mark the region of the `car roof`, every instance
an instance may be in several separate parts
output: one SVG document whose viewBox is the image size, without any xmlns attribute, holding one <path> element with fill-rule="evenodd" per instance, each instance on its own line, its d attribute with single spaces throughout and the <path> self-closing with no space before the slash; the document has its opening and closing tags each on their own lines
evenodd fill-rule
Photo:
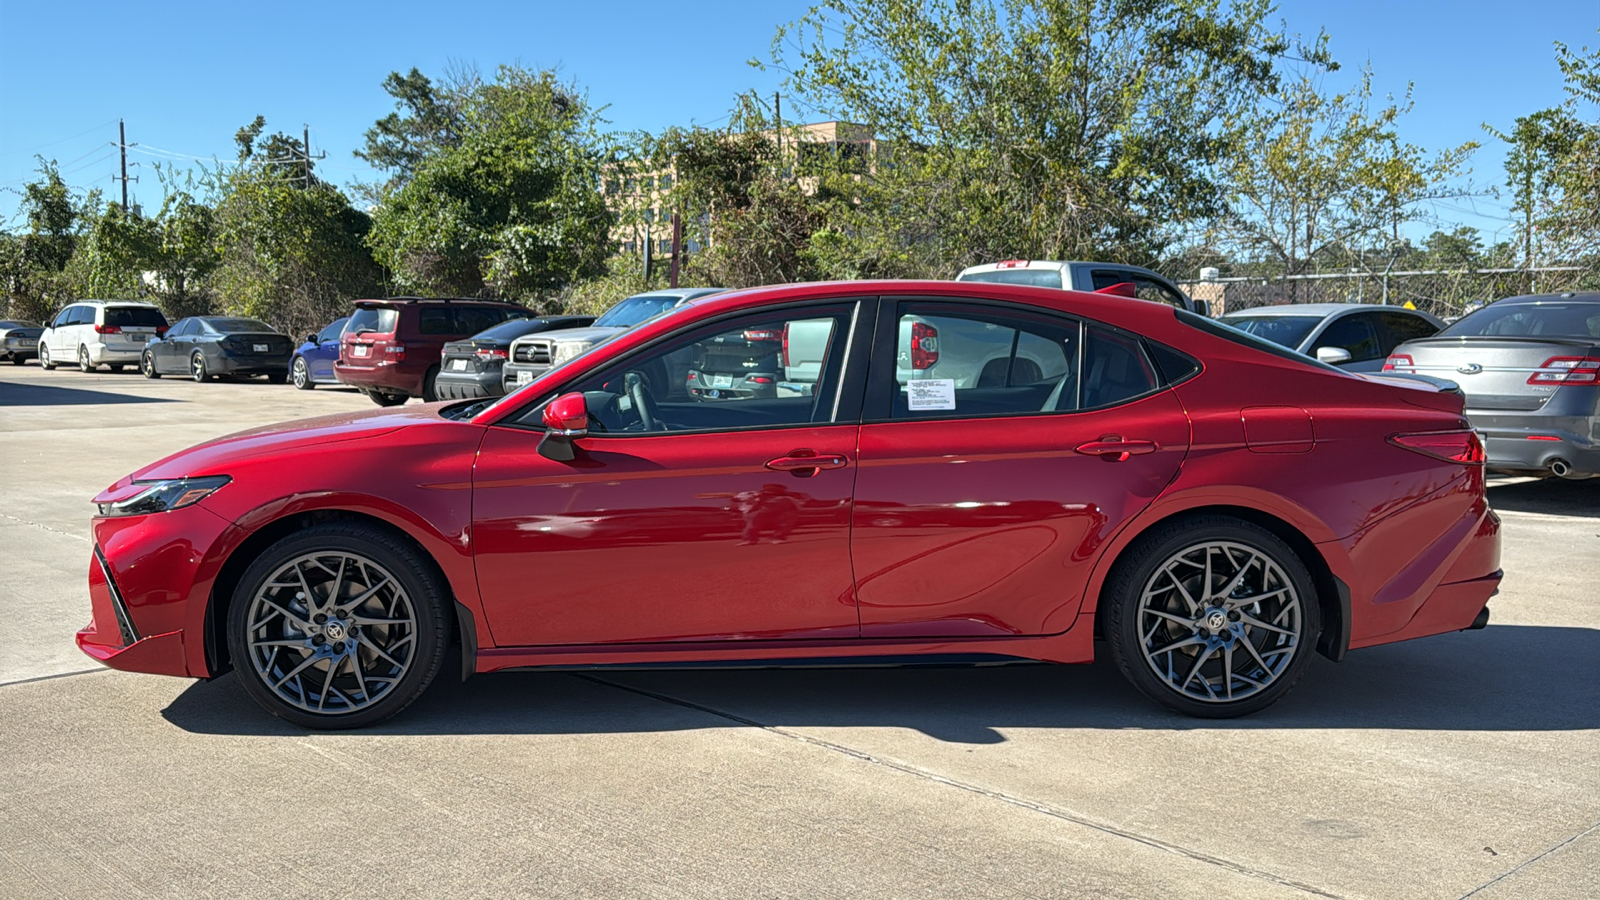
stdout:
<svg viewBox="0 0 1600 900">
<path fill-rule="evenodd" d="M 395 306 L 426 303 L 462 304 L 528 308 L 515 302 L 488 298 L 461 298 L 441 297 L 435 298 L 411 296 L 398 296 L 400 297 L 361 299 L 354 302 L 358 308 L 371 308 L 377 306 Z"/>
<path fill-rule="evenodd" d="M 1149 272 L 1146 267 L 1125 263 L 1085 260 L 1064 261 L 1058 260 L 1038 260 L 1011 259 L 988 263 L 965 267 L 956 278 L 972 273 L 984 272 L 1020 268 L 1048 269 L 1063 270 L 1075 265 L 1113 267 Z"/>
<path fill-rule="evenodd" d="M 1494 305 L 1503 304 L 1535 304 L 1545 302 L 1563 302 L 1600 303 L 1600 292 L 1586 291 L 1582 292 L 1570 292 L 1524 295 L 1509 297 L 1494 301 Z"/>
<path fill-rule="evenodd" d="M 725 292 L 729 289 L 718 287 L 697 287 L 695 288 L 667 288 L 640 292 L 625 299 L 641 296 L 668 296 L 677 297 L 681 301 Z"/>
<path fill-rule="evenodd" d="M 79 305 L 86 304 L 109 305 L 142 307 L 153 308 L 160 308 L 155 304 L 146 301 L 128 300 L 106 299 L 86 299 L 88 298 L 74 301 L 67 305 Z"/>
<path fill-rule="evenodd" d="M 1362 311 L 1386 311 L 1420 315 L 1425 315 L 1419 311 L 1395 305 L 1327 303 L 1309 303 L 1305 304 L 1286 304 L 1258 307 L 1225 313 L 1223 318 L 1250 316 L 1292 316 L 1299 315 L 1325 317 L 1343 313 L 1350 313 Z"/>
</svg>

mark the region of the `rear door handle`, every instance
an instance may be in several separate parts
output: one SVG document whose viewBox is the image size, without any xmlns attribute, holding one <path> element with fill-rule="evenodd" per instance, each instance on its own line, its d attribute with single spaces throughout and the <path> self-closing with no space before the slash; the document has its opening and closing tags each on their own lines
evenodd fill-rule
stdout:
<svg viewBox="0 0 1600 900">
<path fill-rule="evenodd" d="M 1095 441 L 1088 442 L 1075 447 L 1076 452 L 1088 455 L 1099 455 L 1104 461 L 1115 462 L 1125 461 L 1131 456 L 1153 453 L 1159 448 L 1155 442 L 1146 440 L 1127 440 L 1115 435 L 1106 435 Z"/>
<path fill-rule="evenodd" d="M 845 456 L 834 454 L 818 454 L 814 451 L 801 449 L 792 451 L 788 455 L 770 460 L 765 463 L 766 468 L 777 471 L 787 471 L 801 477 L 808 477 L 824 469 L 835 469 L 844 467 L 848 462 Z"/>
</svg>

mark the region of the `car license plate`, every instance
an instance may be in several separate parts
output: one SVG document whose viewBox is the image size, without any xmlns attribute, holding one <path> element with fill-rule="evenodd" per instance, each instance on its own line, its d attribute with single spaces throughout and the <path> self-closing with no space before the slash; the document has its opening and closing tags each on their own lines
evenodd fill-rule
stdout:
<svg viewBox="0 0 1600 900">
<path fill-rule="evenodd" d="M 26 348 L 33 348 L 37 346 L 37 339 L 25 338 L 20 339 L 20 346 Z"/>
<path fill-rule="evenodd" d="M 360 345 L 355 345 L 352 350 L 352 355 L 355 357 L 367 357 L 370 353 L 370 346 Z"/>
<path fill-rule="evenodd" d="M 467 359 L 456 359 L 451 361 L 450 368 L 453 371 L 465 371 L 467 368 Z"/>
<path fill-rule="evenodd" d="M 533 379 L 533 373 L 528 371 L 521 371 L 516 374 L 516 382 L 518 385 L 531 383 Z"/>
<path fill-rule="evenodd" d="M 726 388 L 731 388 L 733 383 L 733 375 L 711 375 L 709 377 L 710 387 L 719 389 Z"/>
<path fill-rule="evenodd" d="M 129 335 L 134 343 L 143 343 L 149 341 L 149 335 L 140 333 L 137 333 Z"/>
<path fill-rule="evenodd" d="M 252 345 L 252 350 L 256 353 L 267 353 L 269 350 L 269 344 L 257 343 Z"/>
</svg>

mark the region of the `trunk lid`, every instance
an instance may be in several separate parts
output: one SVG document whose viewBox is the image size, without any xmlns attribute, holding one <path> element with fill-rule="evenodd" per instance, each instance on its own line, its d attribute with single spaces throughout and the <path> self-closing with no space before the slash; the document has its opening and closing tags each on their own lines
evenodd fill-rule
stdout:
<svg viewBox="0 0 1600 900">
<path fill-rule="evenodd" d="M 1537 411 L 1555 394 L 1558 384 L 1529 384 L 1530 377 L 1547 370 L 1543 364 L 1554 358 L 1581 358 L 1600 354 L 1593 340 L 1553 338 L 1499 337 L 1430 338 L 1410 341 L 1393 351 L 1385 368 L 1394 372 L 1427 375 L 1455 381 L 1466 396 L 1466 407 L 1471 410 L 1492 411 Z"/>
</svg>

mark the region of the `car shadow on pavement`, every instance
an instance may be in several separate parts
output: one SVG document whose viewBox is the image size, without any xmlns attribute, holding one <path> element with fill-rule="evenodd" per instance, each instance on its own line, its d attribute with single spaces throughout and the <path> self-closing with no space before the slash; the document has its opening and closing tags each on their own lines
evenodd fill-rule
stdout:
<svg viewBox="0 0 1600 900">
<path fill-rule="evenodd" d="M 1353 652 L 1339 665 L 1317 658 L 1298 687 L 1277 705 L 1248 718 L 1225 720 L 1192 719 L 1157 708 L 1129 687 L 1107 659 L 1085 666 L 1034 665 L 973 668 L 911 668 L 622 671 L 498 673 L 457 681 L 451 659 L 428 692 L 411 708 L 360 735 L 569 734 L 679 730 L 754 724 L 777 728 L 902 727 L 956 744 L 1002 744 L 1006 728 L 1065 728 L 1174 730 L 1335 728 L 1470 731 L 1559 731 L 1600 728 L 1600 629 L 1491 624 L 1487 629 Z M 233 674 L 212 682 L 198 682 L 174 699 L 162 716 L 185 731 L 214 734 L 303 734 L 304 730 L 267 715 L 246 696 Z"/>
<path fill-rule="evenodd" d="M 178 402 L 169 398 L 144 397 L 112 392 L 23 383 L 8 382 L 0 391 L 0 407 L 159 403 Z"/>
<path fill-rule="evenodd" d="M 1547 478 L 1501 484 L 1490 482 L 1487 493 L 1491 506 L 1497 510 L 1583 517 L 1600 517 L 1600 478 L 1578 480 L 1570 479 Z"/>
</svg>

